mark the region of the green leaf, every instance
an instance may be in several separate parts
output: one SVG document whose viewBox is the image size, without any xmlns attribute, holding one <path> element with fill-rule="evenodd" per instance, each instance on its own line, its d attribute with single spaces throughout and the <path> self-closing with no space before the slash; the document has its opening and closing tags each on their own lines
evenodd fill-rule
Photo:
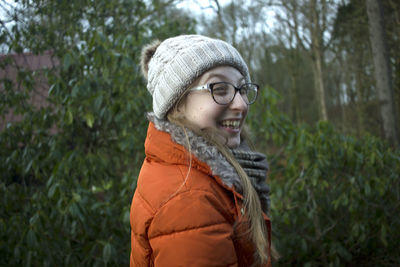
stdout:
<svg viewBox="0 0 400 267">
<path fill-rule="evenodd" d="M 125 211 L 124 215 L 123 216 L 123 220 L 124 224 L 129 225 L 130 221 L 130 213 L 129 211 Z"/>
<path fill-rule="evenodd" d="M 67 112 L 65 114 L 64 120 L 67 125 L 71 125 L 73 121 L 73 115 L 71 111 L 69 110 L 67 110 Z"/>
<path fill-rule="evenodd" d="M 48 95 L 51 96 L 53 91 L 56 86 L 55 84 L 52 84 L 49 89 L 48 91 Z"/>
<path fill-rule="evenodd" d="M 63 67 L 66 69 L 68 69 L 71 65 L 73 61 L 72 57 L 70 53 L 66 53 L 64 56 L 63 61 Z"/>
<path fill-rule="evenodd" d="M 30 160 L 26 167 L 24 171 L 25 174 L 29 172 L 31 168 L 33 161 L 34 160 Z"/>
<path fill-rule="evenodd" d="M 32 228 L 30 228 L 27 234 L 27 243 L 29 247 L 33 248 L 37 247 L 38 243 L 37 240 L 36 235 Z"/>
<path fill-rule="evenodd" d="M 301 245 L 301 247 L 304 252 L 308 251 L 307 250 L 307 244 L 305 239 L 301 239 L 301 243 L 300 241 Z"/>
<path fill-rule="evenodd" d="M 337 245 L 337 250 L 338 254 L 348 261 L 350 261 L 352 257 L 351 253 L 349 253 L 349 251 L 344 247 L 340 244 Z"/>
<path fill-rule="evenodd" d="M 51 198 L 53 197 L 59 185 L 57 184 L 59 183 L 55 183 L 53 184 L 52 184 L 48 192 L 48 197 Z"/>
<path fill-rule="evenodd" d="M 380 239 L 383 245 L 386 247 L 388 246 L 387 235 L 387 231 L 385 226 L 383 224 L 381 227 L 380 235 Z"/>
<path fill-rule="evenodd" d="M 17 259 L 20 259 L 21 254 L 20 247 L 21 246 L 17 246 L 14 248 L 14 252 L 13 256 Z"/>
<path fill-rule="evenodd" d="M 364 187 L 365 193 L 367 196 L 371 194 L 371 189 L 369 181 L 366 181 Z"/>
<path fill-rule="evenodd" d="M 93 126 L 94 121 L 94 117 L 93 114 L 89 113 L 88 113 L 86 114 L 85 115 L 85 119 L 87 124 L 89 128 L 92 128 Z"/>
<path fill-rule="evenodd" d="M 39 213 L 37 211 L 34 216 L 31 217 L 29 221 L 30 225 L 34 225 L 37 221 L 39 217 Z"/>
<path fill-rule="evenodd" d="M 103 248 L 103 259 L 106 264 L 110 261 L 111 256 L 111 252 L 112 248 L 110 243 L 108 241 Z"/>
<path fill-rule="evenodd" d="M 77 194 L 79 193 L 74 192 L 72 193 L 73 197 L 73 200 L 77 202 L 80 202 L 81 200 L 81 195 Z"/>
</svg>

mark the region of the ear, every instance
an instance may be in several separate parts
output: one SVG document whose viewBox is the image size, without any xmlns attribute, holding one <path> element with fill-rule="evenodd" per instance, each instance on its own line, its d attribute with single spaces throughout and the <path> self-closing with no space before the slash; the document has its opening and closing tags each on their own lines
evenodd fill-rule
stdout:
<svg viewBox="0 0 400 267">
<path fill-rule="evenodd" d="M 178 102 L 176 106 L 176 108 L 175 108 L 177 113 L 184 114 L 186 109 L 186 104 L 185 106 L 186 101 L 183 99 L 182 99 L 179 101 Z"/>
<path fill-rule="evenodd" d="M 176 112 L 181 114 L 182 116 L 186 111 L 186 106 L 187 98 L 189 94 L 187 93 L 190 91 L 185 91 L 181 97 L 178 100 L 175 107 L 174 108 Z"/>
</svg>

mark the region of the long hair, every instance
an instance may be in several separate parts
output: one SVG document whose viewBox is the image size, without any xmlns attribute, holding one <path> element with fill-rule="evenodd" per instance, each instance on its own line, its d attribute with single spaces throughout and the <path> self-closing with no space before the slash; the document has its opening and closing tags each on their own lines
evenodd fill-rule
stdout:
<svg viewBox="0 0 400 267">
<path fill-rule="evenodd" d="M 180 112 L 178 107 L 186 97 L 188 93 L 184 93 L 177 103 L 168 113 L 167 116 L 168 121 L 182 127 L 186 133 L 186 127 L 204 138 L 218 149 L 222 155 L 224 155 L 228 162 L 233 166 L 237 173 L 241 182 L 243 189 L 243 201 L 245 222 L 248 224 L 248 237 L 253 243 L 255 250 L 255 258 L 254 260 L 255 264 L 265 264 L 268 260 L 268 251 L 270 247 L 268 239 L 268 234 L 264 219 L 263 220 L 261 203 L 257 193 L 250 180 L 250 179 L 244 170 L 232 154 L 226 144 L 226 140 L 210 129 L 202 130 L 186 120 L 185 115 Z M 187 140 L 187 145 L 189 145 L 189 151 L 190 149 L 190 144 Z"/>
</svg>

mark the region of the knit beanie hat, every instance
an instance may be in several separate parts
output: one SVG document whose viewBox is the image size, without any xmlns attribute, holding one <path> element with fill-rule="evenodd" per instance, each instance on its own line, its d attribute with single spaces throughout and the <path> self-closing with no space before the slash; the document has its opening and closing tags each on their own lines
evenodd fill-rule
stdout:
<svg viewBox="0 0 400 267">
<path fill-rule="evenodd" d="M 141 62 L 142 73 L 147 80 L 147 88 L 153 99 L 153 110 L 156 116 L 160 119 L 165 118 L 166 114 L 174 105 L 189 86 L 205 72 L 215 67 L 225 65 L 235 67 L 244 77 L 246 82 L 250 82 L 248 67 L 237 50 L 227 42 L 199 35 L 183 35 L 167 39 L 162 42 L 156 41 L 144 47 L 142 51 Z"/>
</svg>

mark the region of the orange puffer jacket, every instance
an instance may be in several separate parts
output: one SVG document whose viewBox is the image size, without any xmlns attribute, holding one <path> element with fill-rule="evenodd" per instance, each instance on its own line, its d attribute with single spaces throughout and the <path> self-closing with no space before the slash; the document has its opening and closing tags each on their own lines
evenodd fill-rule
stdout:
<svg viewBox="0 0 400 267">
<path fill-rule="evenodd" d="M 150 121 L 145 146 L 146 157 L 140 172 L 135 193 L 132 201 L 130 218 L 131 224 L 131 247 L 130 266 L 248 266 L 252 265 L 254 252 L 252 244 L 246 237 L 244 227 L 236 227 L 242 218 L 241 210 L 242 196 L 234 190 L 233 186 L 227 186 L 219 176 L 213 175 L 209 166 L 192 155 L 192 164 L 189 170 L 189 158 L 187 150 L 182 146 L 172 141 L 169 133 L 156 129 L 154 123 Z M 266 220 L 270 240 L 270 221 L 264 214 Z"/>
</svg>

